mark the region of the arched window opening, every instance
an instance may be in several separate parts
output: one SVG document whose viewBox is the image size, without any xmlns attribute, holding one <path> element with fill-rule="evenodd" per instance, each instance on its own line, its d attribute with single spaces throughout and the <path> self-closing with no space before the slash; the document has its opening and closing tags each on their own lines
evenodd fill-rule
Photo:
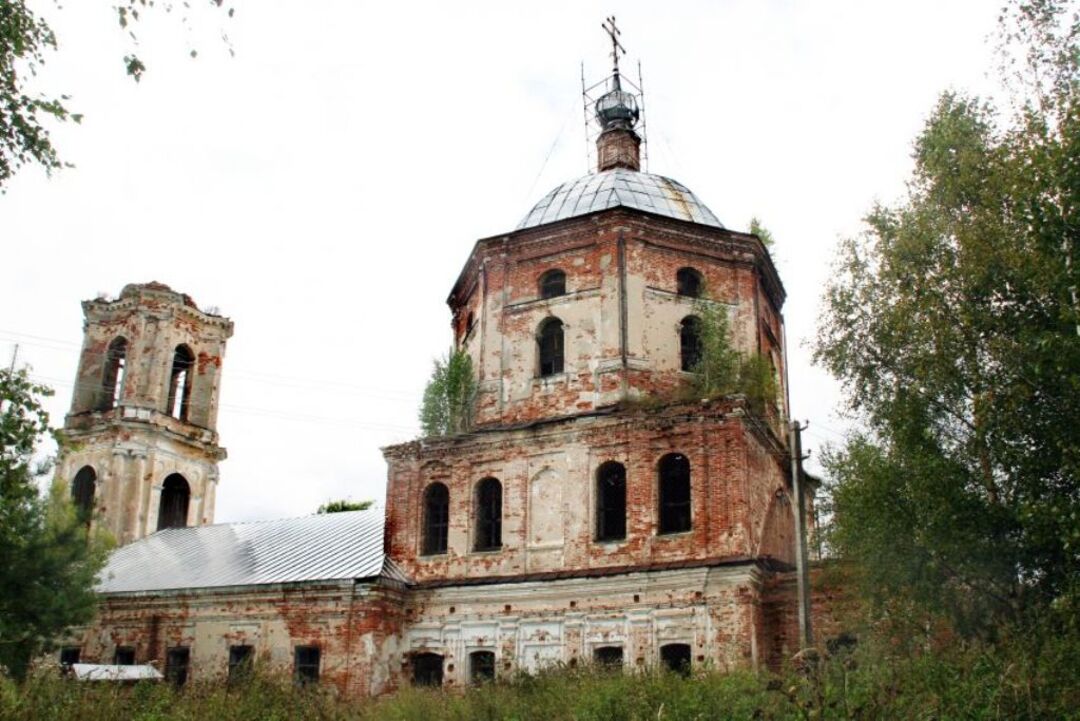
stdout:
<svg viewBox="0 0 1080 721">
<path fill-rule="evenodd" d="M 703 286 L 703 282 L 701 274 L 693 268 L 685 267 L 678 270 L 676 274 L 677 290 L 678 295 L 693 298 L 697 298 L 701 296 Z"/>
<path fill-rule="evenodd" d="M 161 491 L 157 530 L 161 530 L 169 528 L 182 528 L 187 526 L 188 510 L 190 495 L 190 488 L 188 483 L 182 475 L 174 473 L 165 478 Z"/>
<path fill-rule="evenodd" d="M 495 550 L 501 547 L 502 486 L 498 480 L 494 478 L 486 478 L 479 482 L 476 491 L 476 532 L 474 550 L 481 551 Z"/>
<path fill-rule="evenodd" d="M 72 499 L 80 519 L 88 524 L 92 518 L 96 486 L 96 473 L 92 467 L 86 465 L 76 473 L 71 488 Z"/>
<path fill-rule="evenodd" d="M 549 318 L 541 324 L 538 332 L 539 360 L 539 375 L 543 377 L 562 373 L 564 368 L 564 339 L 563 324 L 558 318 Z"/>
<path fill-rule="evenodd" d="M 564 295 L 566 294 L 566 273 L 558 269 L 554 269 L 546 272 L 541 276 L 539 284 L 540 296 L 543 300 Z"/>
<path fill-rule="evenodd" d="M 187 420 L 189 412 L 192 381 L 195 358 L 191 350 L 185 345 L 179 345 L 175 351 L 170 376 L 167 410 L 170 415 L 181 420 Z"/>
<path fill-rule="evenodd" d="M 666 534 L 683 532 L 691 530 L 691 485 L 690 464 L 685 455 L 678 453 L 664 455 L 659 464 L 659 504 L 660 508 L 659 533 Z"/>
<path fill-rule="evenodd" d="M 701 359 L 702 352 L 701 329 L 701 320 L 695 316 L 689 316 L 683 319 L 680 329 L 680 347 L 681 371 L 691 372 L 695 371 Z"/>
<path fill-rule="evenodd" d="M 689 675 L 691 670 L 692 657 L 691 652 L 691 645 L 682 643 L 672 643 L 660 647 L 660 657 L 663 666 L 666 670 L 684 675 Z"/>
<path fill-rule="evenodd" d="M 486 649 L 469 653 L 469 672 L 470 682 L 474 684 L 495 681 L 495 653 Z"/>
<path fill-rule="evenodd" d="M 621 668 L 623 664 L 623 649 L 618 646 L 602 646 L 594 649 L 594 662 L 599 666 L 608 670 L 617 670 Z"/>
<path fill-rule="evenodd" d="M 449 491 L 444 484 L 436 482 L 429 485 L 424 494 L 424 506 L 422 548 L 422 555 L 434 555 L 446 553 L 447 547 L 449 512 Z"/>
<path fill-rule="evenodd" d="M 122 398 L 126 367 L 126 356 L 128 344 L 126 339 L 122 337 L 117 337 L 109 344 L 106 354 L 105 368 L 103 378 L 101 408 L 105 410 L 116 407 Z"/>
<path fill-rule="evenodd" d="M 621 463 L 610 461 L 601 465 L 597 471 L 597 491 L 596 540 L 601 541 L 623 540 L 626 536 L 626 469 Z"/>
<path fill-rule="evenodd" d="M 443 656 L 435 653 L 426 652 L 414 654 L 412 658 L 413 685 L 421 686 L 440 687 L 443 682 Z"/>
</svg>

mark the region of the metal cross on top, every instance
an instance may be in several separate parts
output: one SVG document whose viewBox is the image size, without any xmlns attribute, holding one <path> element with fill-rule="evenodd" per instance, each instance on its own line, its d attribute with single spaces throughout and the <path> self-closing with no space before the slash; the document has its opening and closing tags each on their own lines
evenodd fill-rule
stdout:
<svg viewBox="0 0 1080 721">
<path fill-rule="evenodd" d="M 616 23 L 615 16 L 613 15 L 606 19 L 602 26 L 605 31 L 611 38 L 613 48 L 611 54 L 614 63 L 613 72 L 618 83 L 619 69 L 618 65 L 619 53 L 626 54 L 626 51 L 619 41 L 618 37 L 622 32 L 617 28 Z"/>
</svg>

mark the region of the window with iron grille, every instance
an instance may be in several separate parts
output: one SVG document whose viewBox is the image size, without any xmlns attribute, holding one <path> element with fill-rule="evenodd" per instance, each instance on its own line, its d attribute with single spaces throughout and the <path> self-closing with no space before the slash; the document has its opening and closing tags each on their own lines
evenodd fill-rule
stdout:
<svg viewBox="0 0 1080 721">
<path fill-rule="evenodd" d="M 167 681 L 178 687 L 185 685 L 187 681 L 190 662 L 190 650 L 186 647 L 175 647 L 167 650 L 166 657 L 165 677 Z"/>
<path fill-rule="evenodd" d="M 601 541 L 623 540 L 626 536 L 626 469 L 620 462 L 608 461 L 599 467 L 596 474 L 596 496 L 597 500 L 596 519 L 596 540 Z"/>
<path fill-rule="evenodd" d="M 315 646 L 297 646 L 294 650 L 294 681 L 301 685 L 318 682 L 320 670 L 320 648 Z"/>
<path fill-rule="evenodd" d="M 476 533 L 474 549 L 480 551 L 501 549 L 502 486 L 496 478 L 485 478 L 477 485 L 476 494 Z"/>
<path fill-rule="evenodd" d="M 538 334 L 539 376 L 544 377 L 562 373 L 564 369 L 564 331 L 563 324 L 558 318 L 548 318 L 539 327 Z"/>
<path fill-rule="evenodd" d="M 449 491 L 444 484 L 436 482 L 429 485 L 425 491 L 424 496 L 422 550 L 422 555 L 433 555 L 446 553 L 447 549 L 449 513 Z"/>
<path fill-rule="evenodd" d="M 566 295 L 566 273 L 560 270 L 555 269 L 548 271 L 541 276 L 540 283 L 540 298 L 545 299 Z"/>
<path fill-rule="evenodd" d="M 684 454 L 674 453 L 663 456 L 658 465 L 659 487 L 659 533 L 664 534 L 684 532 L 691 530 L 691 482 L 690 463 Z"/>
</svg>

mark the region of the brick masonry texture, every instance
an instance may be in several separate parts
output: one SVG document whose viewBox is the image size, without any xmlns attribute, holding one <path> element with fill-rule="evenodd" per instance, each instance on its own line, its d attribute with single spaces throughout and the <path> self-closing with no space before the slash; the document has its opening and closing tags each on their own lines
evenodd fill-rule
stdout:
<svg viewBox="0 0 1080 721">
<path fill-rule="evenodd" d="M 382 449 L 388 466 L 384 551 L 411 581 L 399 584 L 387 578 L 107 596 L 95 624 L 74 634 L 86 660 L 109 661 L 116 646 L 135 646 L 138 660 L 162 663 L 169 647 L 190 647 L 193 679 L 210 680 L 226 674 L 230 645 L 252 645 L 259 664 L 289 671 L 296 646 L 318 646 L 321 679 L 356 697 L 385 693 L 409 683 L 417 653 L 439 654 L 447 686 L 468 684 L 473 652 L 493 653 L 498 675 L 590 660 L 598 648 L 618 645 L 628 668 L 655 666 L 666 643 L 689 645 L 693 664 L 722 669 L 780 664 L 791 652 L 794 635 L 793 516 L 786 428 L 787 403 L 782 286 L 766 249 L 754 236 L 617 208 L 478 241 L 448 299 L 456 345 L 468 351 L 478 375 L 479 393 L 473 430 L 455 437 L 422 439 Z M 152 529 L 161 475 L 175 468 L 199 480 L 191 525 L 211 521 L 217 460 L 224 457 L 214 429 L 221 360 L 232 323 L 200 312 L 187 297 L 146 285 L 113 303 L 90 301 L 81 376 L 88 387 L 104 372 L 99 360 L 115 334 L 126 333 L 133 348 L 125 393 L 141 415 L 128 420 L 126 408 L 101 413 L 92 392 L 80 384 L 67 425 L 85 440 L 84 449 L 64 460 L 61 476 L 68 478 L 84 463 L 101 463 L 106 482 L 98 504 L 127 541 Z M 770 359 L 780 385 L 777 401 L 762 416 L 739 397 L 692 402 L 676 394 L 690 376 L 680 369 L 680 324 L 707 302 L 728 312 L 735 348 Z M 660 534 L 659 463 L 666 454 L 682 454 L 690 466 L 690 529 Z M 626 486 L 625 539 L 597 541 L 597 470 L 610 460 L 624 465 Z M 192 417 L 181 423 L 164 409 L 168 355 L 180 341 L 199 351 Z M 446 552 L 424 555 L 424 492 L 434 482 L 450 491 Z M 497 478 L 501 489 L 501 546 L 478 550 L 478 482 Z M 537 335 L 541 323 L 554 316 L 564 324 L 563 372 L 540 377 Z M 702 300 L 679 295 L 675 275 L 690 267 L 705 281 Z M 541 299 L 539 277 L 554 268 L 566 273 L 566 294 Z M 815 593 L 815 610 L 829 607 L 827 594 Z"/>
</svg>

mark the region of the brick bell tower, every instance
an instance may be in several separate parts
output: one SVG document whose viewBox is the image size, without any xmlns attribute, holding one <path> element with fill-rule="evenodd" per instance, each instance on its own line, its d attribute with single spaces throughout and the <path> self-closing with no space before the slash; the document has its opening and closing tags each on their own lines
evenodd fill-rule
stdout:
<svg viewBox="0 0 1080 721">
<path fill-rule="evenodd" d="M 89 522 L 107 528 L 122 545 L 166 528 L 204 525 L 213 521 L 219 462 L 227 456 L 216 431 L 222 361 L 227 340 L 233 333 L 233 323 L 225 317 L 200 310 L 191 298 L 158 282 L 126 285 L 117 300 L 97 299 L 83 302 L 84 338 L 71 406 L 63 430 L 68 441 L 57 468 L 57 481 L 68 485 L 77 507 Z"/>
</svg>

